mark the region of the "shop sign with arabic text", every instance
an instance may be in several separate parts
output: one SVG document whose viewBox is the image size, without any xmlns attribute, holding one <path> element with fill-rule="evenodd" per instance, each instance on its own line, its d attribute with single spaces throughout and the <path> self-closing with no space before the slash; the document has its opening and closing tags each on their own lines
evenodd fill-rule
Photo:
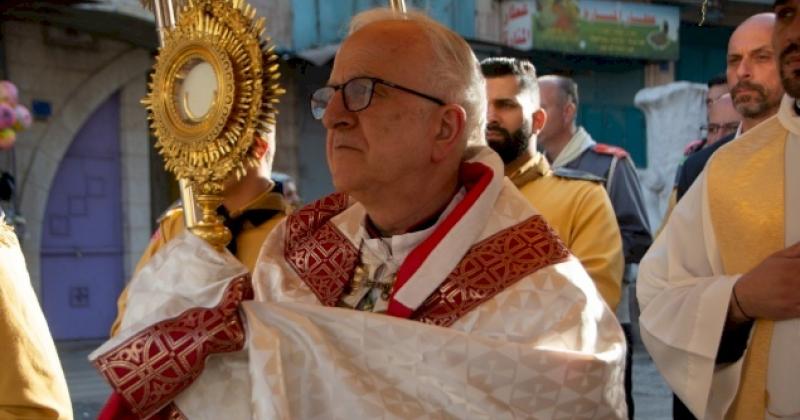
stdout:
<svg viewBox="0 0 800 420">
<path fill-rule="evenodd" d="M 517 48 L 527 49 L 551 50 L 575 54 L 600 55 L 659 60 L 676 60 L 679 55 L 679 8 L 657 5 L 598 0 L 539 0 L 535 1 L 512 1 L 503 3 L 503 44 Z"/>
</svg>

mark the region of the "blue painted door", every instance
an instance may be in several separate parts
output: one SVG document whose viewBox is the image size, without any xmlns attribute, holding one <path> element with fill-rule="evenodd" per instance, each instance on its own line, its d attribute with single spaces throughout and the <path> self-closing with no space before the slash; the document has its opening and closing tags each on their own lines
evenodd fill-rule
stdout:
<svg viewBox="0 0 800 420">
<path fill-rule="evenodd" d="M 123 287 L 123 249 L 121 215 L 121 177 L 119 127 L 119 95 L 115 94 L 99 107 L 79 131 L 60 164 L 49 195 L 43 228 L 41 255 L 42 299 L 45 314 L 55 339 L 81 339 L 106 337 L 116 313 L 116 299 Z"/>
</svg>

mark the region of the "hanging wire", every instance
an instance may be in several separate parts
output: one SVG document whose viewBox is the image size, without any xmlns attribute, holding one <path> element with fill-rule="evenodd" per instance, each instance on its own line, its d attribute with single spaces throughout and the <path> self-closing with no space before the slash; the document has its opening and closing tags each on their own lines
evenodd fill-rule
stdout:
<svg viewBox="0 0 800 420">
<path fill-rule="evenodd" d="M 699 26 L 703 26 L 705 22 L 707 13 L 708 4 L 708 0 L 704 0 L 702 1 L 701 10 L 701 20 L 698 25 Z"/>
</svg>

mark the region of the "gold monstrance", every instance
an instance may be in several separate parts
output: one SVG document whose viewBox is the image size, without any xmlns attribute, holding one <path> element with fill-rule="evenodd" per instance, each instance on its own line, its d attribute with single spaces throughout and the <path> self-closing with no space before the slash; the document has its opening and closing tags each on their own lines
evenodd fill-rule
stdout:
<svg viewBox="0 0 800 420">
<path fill-rule="evenodd" d="M 187 217 L 187 228 L 220 250 L 231 240 L 231 234 L 215 211 L 222 202 L 221 194 L 225 183 L 244 176 L 248 168 L 258 166 L 258 159 L 251 153 L 254 136 L 265 137 L 275 124 L 277 98 L 285 92 L 278 83 L 278 58 L 265 32 L 265 19 L 256 17 L 256 10 L 243 0 L 187 0 L 179 2 L 167 0 L 144 0 L 143 4 L 155 12 L 162 43 L 151 78 L 148 95 L 142 102 L 146 106 L 157 141 L 156 146 L 164 158 L 166 168 L 191 186 L 192 194 L 183 194 L 184 211 L 190 216 L 194 213 L 193 197 L 201 211 L 201 218 L 194 223 Z"/>
<path fill-rule="evenodd" d="M 265 19 L 256 17 L 256 10 L 243 0 L 141 0 L 143 5 L 154 12 L 158 26 L 161 43 L 147 97 L 142 101 L 149 111 L 149 118 L 157 140 L 156 146 L 164 157 L 166 169 L 174 173 L 180 181 L 186 225 L 193 232 L 220 250 L 231 240 L 231 234 L 215 211 L 222 201 L 224 182 L 243 177 L 249 167 L 255 167 L 259 161 L 250 153 L 254 135 L 265 136 L 275 122 L 277 98 L 285 92 L 278 83 L 278 58 L 265 33 Z M 391 9 L 401 13 L 406 11 L 404 0 L 390 0 Z M 195 200 L 201 211 L 201 220 L 195 221 Z"/>
<path fill-rule="evenodd" d="M 393 10 L 397 12 L 404 13 L 406 13 L 406 6 L 404 0 L 390 0 L 390 5 Z"/>
</svg>

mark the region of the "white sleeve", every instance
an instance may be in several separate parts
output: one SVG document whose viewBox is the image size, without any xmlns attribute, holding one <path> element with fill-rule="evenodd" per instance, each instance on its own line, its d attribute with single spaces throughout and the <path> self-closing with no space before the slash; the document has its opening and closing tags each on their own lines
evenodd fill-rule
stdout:
<svg viewBox="0 0 800 420">
<path fill-rule="evenodd" d="M 637 297 L 641 306 L 640 327 L 643 341 L 661 373 L 672 389 L 699 419 L 717 411 L 722 416 L 735 394 L 738 383 L 738 364 L 716 370 L 715 360 L 726 319 L 731 291 L 737 276 L 725 276 L 709 213 L 706 174 L 704 170 L 675 208 L 665 228 L 641 262 L 637 288 Z"/>
</svg>

